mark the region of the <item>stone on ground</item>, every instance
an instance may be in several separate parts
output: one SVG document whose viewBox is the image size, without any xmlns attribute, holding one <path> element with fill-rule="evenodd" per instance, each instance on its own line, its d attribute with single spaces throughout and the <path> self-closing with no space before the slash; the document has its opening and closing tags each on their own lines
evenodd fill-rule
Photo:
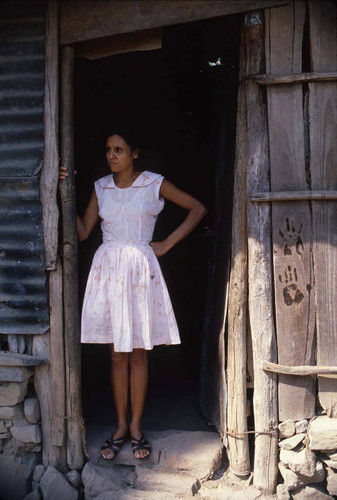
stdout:
<svg viewBox="0 0 337 500">
<path fill-rule="evenodd" d="M 39 482 L 41 479 L 46 469 L 46 466 L 42 464 L 39 464 L 35 466 L 32 479 L 37 482 Z"/>
<path fill-rule="evenodd" d="M 54 466 L 49 466 L 45 472 L 42 477 L 40 484 L 41 491 L 44 498 L 50 500 L 77 500 L 79 495 L 78 490 L 71 485 L 69 483 L 65 478 Z"/>
<path fill-rule="evenodd" d="M 134 486 L 141 490 L 152 491 L 162 491 L 176 494 L 193 495 L 198 491 L 201 485 L 199 481 L 194 477 L 181 474 L 166 473 L 139 466 L 136 469 L 136 482 Z"/>
<path fill-rule="evenodd" d="M 280 500 L 290 500 L 290 496 L 289 491 L 286 485 L 284 484 L 279 484 L 278 483 L 276 492 L 277 496 L 277 499 Z"/>
<path fill-rule="evenodd" d="M 24 497 L 23 500 L 41 500 L 41 493 L 39 491 L 35 490 L 36 491 L 33 491 Z"/>
<path fill-rule="evenodd" d="M 295 434 L 295 421 L 291 419 L 288 419 L 278 425 L 279 432 L 279 436 L 282 440 L 284 438 L 289 438 Z"/>
<path fill-rule="evenodd" d="M 337 496 L 337 472 L 329 468 L 327 468 L 327 491 L 328 491 L 330 495 Z"/>
<path fill-rule="evenodd" d="M 38 456 L 34 453 L 29 453 L 21 456 L 7 455 L 3 453 L 0 456 L 0 497 L 9 500 L 15 500 L 22 498 L 30 492 L 30 482 L 34 468 L 38 461 Z"/>
<path fill-rule="evenodd" d="M 23 401 L 27 392 L 28 379 L 21 382 L 5 382 L 1 383 L 0 388 L 0 398 L 1 406 L 14 406 Z"/>
<path fill-rule="evenodd" d="M 133 467 L 113 464 L 110 466 L 100 466 L 89 461 L 84 466 L 81 477 L 84 488 L 86 498 L 95 497 L 101 493 L 110 491 L 121 490 L 128 487 L 135 482 L 136 479 L 134 469 Z"/>
<path fill-rule="evenodd" d="M 30 368 L 24 367 L 20 367 L 4 366 L 0 365 L 0 381 L 5 381 L 20 382 L 25 380 L 29 378 L 33 375 L 33 370 Z"/>
<path fill-rule="evenodd" d="M 337 418 L 331 418 L 327 416 L 320 416 L 310 422 L 308 434 L 309 434 L 309 443 L 311 450 L 325 452 L 335 452 L 337 449 Z"/>
<path fill-rule="evenodd" d="M 284 481 L 284 483 L 289 491 L 297 489 L 308 484 L 323 482 L 325 476 L 325 472 L 322 464 L 319 461 L 316 468 L 316 473 L 312 476 L 307 476 L 296 473 L 291 470 L 287 468 L 280 462 L 279 465 L 279 469 Z"/>
<path fill-rule="evenodd" d="M 23 417 L 24 414 L 23 409 L 23 405 L 21 404 L 17 404 L 19 405 L 5 407 L 7 406 L 0 406 L 0 419 L 2 419 L 9 420 Z"/>
<path fill-rule="evenodd" d="M 72 470 L 65 474 L 66 479 L 74 486 L 77 488 L 81 485 L 81 477 L 78 471 L 76 470 Z"/>
<path fill-rule="evenodd" d="M 337 461 L 335 460 L 323 459 L 325 465 L 330 468 L 334 470 L 337 470 Z"/>
<path fill-rule="evenodd" d="M 333 497 L 325 493 L 323 489 L 317 486 L 313 485 L 309 485 L 295 491 L 292 491 L 292 496 L 294 500 L 333 500 Z"/>
<path fill-rule="evenodd" d="M 24 410 L 25 416 L 29 423 L 34 424 L 38 422 L 40 418 L 40 411 L 39 402 L 37 398 L 26 398 L 24 402 Z"/>
<path fill-rule="evenodd" d="M 321 469 L 323 469 L 321 462 L 317 460 L 316 454 L 304 448 L 300 451 L 287 450 L 281 449 L 280 452 L 280 459 L 283 464 L 294 472 L 298 474 L 303 475 L 309 477 L 314 477 L 321 474 Z"/>
<path fill-rule="evenodd" d="M 194 496 L 178 495 L 172 493 L 157 491 L 143 491 L 131 488 L 127 489 L 102 492 L 102 493 L 94 497 L 85 494 L 85 500 L 134 500 L 138 499 L 153 500 L 196 500 L 197 497 Z"/>
<path fill-rule="evenodd" d="M 23 426 L 17 426 L 15 425 L 11 427 L 11 433 L 16 440 L 26 443 L 32 442 L 37 444 L 41 442 L 41 434 L 40 427 L 37 425 L 30 424 Z"/>
<path fill-rule="evenodd" d="M 300 433 L 288 438 L 284 439 L 284 440 L 279 442 L 278 444 L 280 448 L 282 448 L 286 450 L 291 450 L 297 447 L 303 440 L 306 435 L 307 434 L 301 433 Z"/>
<path fill-rule="evenodd" d="M 306 420 L 302 420 L 295 423 L 295 427 L 296 433 L 305 433 L 307 431 L 308 425 L 308 421 Z"/>
</svg>

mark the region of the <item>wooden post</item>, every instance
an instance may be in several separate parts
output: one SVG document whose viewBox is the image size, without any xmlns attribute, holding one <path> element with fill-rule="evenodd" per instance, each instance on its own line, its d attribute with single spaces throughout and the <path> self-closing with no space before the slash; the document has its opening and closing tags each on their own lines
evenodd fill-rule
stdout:
<svg viewBox="0 0 337 500">
<path fill-rule="evenodd" d="M 52 440 L 52 376 L 50 367 L 52 363 L 51 348 L 51 330 L 41 335 L 33 335 L 32 355 L 37 357 L 48 360 L 49 364 L 40 365 L 35 367 L 34 372 L 34 386 L 39 400 L 41 413 L 42 449 L 42 461 L 45 466 L 51 465 L 63 472 L 67 472 L 66 455 L 66 446 L 54 446 Z"/>
<path fill-rule="evenodd" d="M 312 208 L 314 235 L 314 243 L 313 248 L 315 280 L 315 295 L 317 322 L 317 363 L 321 365 L 336 365 L 337 353 L 337 300 L 336 279 L 337 257 L 337 233 L 336 229 L 337 211 L 337 202 L 312 202 Z M 330 190 L 337 189 L 337 171 L 336 167 L 337 149 L 337 82 L 321 83 L 309 83 L 310 160 L 312 189 L 319 189 Z M 310 21 L 310 39 L 312 71 L 337 71 L 337 44 L 336 5 L 332 2 L 311 2 L 309 3 Z M 337 384 L 336 375 L 318 377 L 318 383 L 319 401 L 329 416 L 337 418 Z"/>
<path fill-rule="evenodd" d="M 235 166 L 232 235 L 232 264 L 230 276 L 228 307 L 228 362 L 227 366 L 228 388 L 228 444 L 230 471 L 239 476 L 244 476 L 250 474 L 250 465 L 247 429 L 246 402 L 247 398 L 246 391 L 246 349 L 247 327 L 247 255 L 246 172 L 247 168 L 246 105 L 245 101 L 246 83 L 240 85 L 238 96 L 238 101 Z M 240 58 L 240 81 L 242 81 L 246 67 L 245 30 L 242 26 Z"/>
<path fill-rule="evenodd" d="M 268 135 L 267 112 L 264 93 L 255 82 L 248 81 L 246 85 L 247 127 L 247 193 L 248 197 L 247 208 L 248 248 L 249 318 L 253 349 L 254 373 L 254 393 L 253 400 L 255 429 L 258 433 L 255 439 L 254 466 L 254 485 L 266 494 L 275 493 L 278 473 L 277 418 L 277 376 L 263 371 L 261 366 L 263 361 L 276 361 L 276 345 L 273 306 L 271 231 L 271 208 L 268 203 L 252 204 L 249 200 L 250 194 L 256 190 L 269 191 L 270 187 L 269 174 L 270 169 Z M 247 52 L 246 75 L 257 74 L 264 70 L 264 36 L 263 13 L 258 13 L 251 16 L 246 16 L 246 48 Z"/>
<path fill-rule="evenodd" d="M 62 264 L 58 257 L 57 264 L 57 270 L 49 272 L 49 290 L 50 312 L 50 327 L 51 337 L 50 341 L 51 359 L 51 374 L 52 396 L 52 418 L 51 422 L 52 444 L 58 446 L 65 446 L 65 416 L 66 412 L 65 403 L 65 372 L 64 351 L 63 328 L 62 271 Z"/>
<path fill-rule="evenodd" d="M 312 257 L 312 223 L 309 201 L 297 201 L 287 203 L 275 202 L 272 207 L 275 308 L 278 354 L 278 363 L 286 365 L 309 365 L 313 363 L 313 345 L 315 322 Z M 303 116 L 303 94 L 302 83 L 267 87 L 271 191 L 302 191 L 308 189 L 305 158 L 305 130 Z M 302 68 L 302 46 L 305 15 L 305 2 L 298 0 L 287 6 L 266 10 L 266 73 L 300 73 Z M 296 420 L 313 417 L 315 410 L 314 380 L 310 377 L 296 377 L 280 374 L 278 388 L 279 420 L 283 421 L 290 418 Z"/>
<path fill-rule="evenodd" d="M 74 48 L 66 46 L 62 48 L 61 87 L 61 151 L 62 163 L 68 167 L 69 176 L 60 184 L 61 204 L 62 209 L 63 269 L 64 324 L 65 334 L 64 333 L 65 352 L 66 386 L 67 428 L 67 458 L 68 466 L 72 469 L 80 469 L 83 465 L 84 426 L 82 417 L 80 380 L 81 374 L 81 360 L 80 356 L 81 350 L 79 324 L 78 279 L 78 256 L 77 251 L 78 243 L 76 229 L 76 213 L 74 175 L 74 150 L 73 127 L 73 66 Z"/>
<path fill-rule="evenodd" d="M 59 213 L 57 201 L 58 175 L 59 158 L 58 149 L 58 5 L 57 1 L 53 0 L 48 2 L 46 17 L 46 31 L 45 56 L 46 60 L 45 73 L 44 123 L 45 150 L 44 155 L 44 161 L 40 178 L 40 191 L 43 214 L 44 248 L 45 268 L 53 271 L 56 267 L 56 263 L 58 244 L 58 229 Z"/>
</svg>

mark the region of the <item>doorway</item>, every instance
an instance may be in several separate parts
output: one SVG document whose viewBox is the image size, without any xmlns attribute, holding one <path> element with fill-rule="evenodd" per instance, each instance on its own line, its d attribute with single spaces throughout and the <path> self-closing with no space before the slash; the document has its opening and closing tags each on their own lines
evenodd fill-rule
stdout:
<svg viewBox="0 0 337 500">
<path fill-rule="evenodd" d="M 144 430 L 180 429 L 185 430 L 211 430 L 209 414 L 202 414 L 198 404 L 198 388 L 203 374 L 200 370 L 200 361 L 206 349 L 216 349 L 217 324 L 222 321 L 219 306 L 222 302 L 224 271 L 223 258 L 229 258 L 235 133 L 236 101 L 238 81 L 239 42 L 241 15 L 166 27 L 162 32 L 162 45 L 160 49 L 124 53 L 92 60 L 75 57 L 75 88 L 74 97 L 76 186 L 78 213 L 82 213 L 89 199 L 95 180 L 110 173 L 105 161 L 104 147 L 107 132 L 115 125 L 131 123 L 138 131 L 140 146 L 140 156 L 136 169 L 156 171 L 175 184 L 202 201 L 208 209 L 208 215 L 191 234 L 159 260 L 170 294 L 179 327 L 182 342 L 181 346 L 156 346 L 149 354 L 149 390 L 144 416 Z M 82 382 L 83 412 L 87 425 L 113 426 L 115 422 L 109 377 L 109 353 L 106 345 L 82 344 Z M 79 245 L 79 277 L 80 301 L 82 301 L 90 265 L 95 251 L 101 242 L 99 223 L 88 239 Z M 166 201 L 164 210 L 159 216 L 154 236 L 155 241 L 164 238 L 181 223 L 185 215 L 185 211 Z"/>
</svg>

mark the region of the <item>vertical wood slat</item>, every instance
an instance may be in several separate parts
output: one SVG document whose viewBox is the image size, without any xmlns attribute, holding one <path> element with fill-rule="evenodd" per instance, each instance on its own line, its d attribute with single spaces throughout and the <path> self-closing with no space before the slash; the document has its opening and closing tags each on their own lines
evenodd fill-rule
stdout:
<svg viewBox="0 0 337 500">
<path fill-rule="evenodd" d="M 272 209 L 275 301 L 278 352 L 278 363 L 292 366 L 313 364 L 313 343 L 315 314 L 313 292 L 312 245 L 312 226 L 309 202 L 297 202 L 279 203 L 275 202 Z M 267 88 L 271 176 L 271 191 L 307 190 L 304 149 L 303 100 L 302 84 Z M 299 0 L 288 6 L 267 10 L 266 63 L 266 73 L 279 73 L 283 74 L 300 73 L 302 68 L 301 55 L 305 8 L 304 2 Z M 314 380 L 310 377 L 296 377 L 280 374 L 278 391 L 279 409 L 279 417 L 281 421 L 291 418 L 297 420 L 313 417 L 315 407 Z"/>
<path fill-rule="evenodd" d="M 273 305 L 273 286 L 270 278 L 272 273 L 271 224 L 271 208 L 268 203 L 254 204 L 250 201 L 250 194 L 255 191 L 270 191 L 269 171 L 270 167 L 269 160 L 267 114 L 265 99 L 265 91 L 259 88 L 259 84 L 249 81 L 246 88 L 247 122 L 247 216 L 248 250 L 249 320 L 253 351 L 254 375 L 254 394 L 253 398 L 255 430 L 262 432 L 255 435 L 254 464 L 254 486 L 260 489 L 266 494 L 274 494 L 277 483 L 278 470 L 277 397 L 277 375 L 262 371 L 261 363 L 266 360 L 276 360 L 276 346 Z M 260 14 L 261 23 L 246 28 L 247 65 L 246 76 L 263 72 L 265 59 L 264 42 L 263 13 Z"/>
<path fill-rule="evenodd" d="M 72 469 L 78 469 L 82 467 L 84 462 L 83 446 L 85 446 L 85 437 L 81 403 L 81 389 L 80 385 L 81 369 L 81 351 L 79 321 L 78 282 L 78 242 L 76 230 L 76 212 L 74 174 L 73 99 L 73 69 L 74 51 L 72 47 L 64 46 L 62 50 L 61 77 L 61 151 L 62 163 L 68 167 L 69 176 L 60 183 L 61 206 L 62 210 L 63 254 L 63 289 L 64 311 L 64 333 L 66 378 L 67 440 L 67 464 Z"/>
<path fill-rule="evenodd" d="M 314 237 L 313 253 L 314 257 L 316 314 L 317 318 L 317 364 L 329 366 L 336 364 L 337 354 L 337 292 L 336 288 L 337 266 L 337 206 L 335 202 L 312 202 Z M 337 83 L 333 82 L 321 83 L 309 83 L 310 160 L 312 189 L 337 190 L 337 170 L 336 166 L 337 150 Z M 311 1 L 309 5 L 310 19 L 310 39 L 312 71 L 337 71 L 337 43 L 336 6 L 331 2 L 317 2 Z M 336 376 L 318 376 L 319 401 L 329 416 L 337 418 L 337 381 Z"/>
<path fill-rule="evenodd" d="M 56 270 L 49 272 L 50 329 L 51 335 L 51 341 L 50 346 L 52 363 L 51 368 L 52 400 L 52 415 L 51 424 L 52 444 L 56 446 L 63 446 L 65 443 L 65 421 L 64 417 L 66 413 L 65 402 L 65 375 L 64 352 L 63 329 L 63 315 L 62 292 L 62 267 L 60 259 L 58 257 Z"/>
<path fill-rule="evenodd" d="M 247 429 L 246 404 L 247 397 L 246 390 L 246 347 L 247 325 L 247 254 L 246 187 L 246 151 L 247 147 L 246 122 L 245 83 L 239 87 L 238 98 L 236 143 L 233 210 L 231 267 L 228 303 L 228 353 L 227 376 L 228 396 L 227 423 L 229 432 L 228 437 L 229 465 L 232 472 L 239 476 L 244 476 L 250 473 L 250 465 L 248 437 L 246 433 Z M 240 81 L 244 79 L 246 67 L 245 29 L 242 25 L 241 36 L 240 63 Z M 232 435 L 239 432 L 238 436 Z"/>
<path fill-rule="evenodd" d="M 43 216 L 44 250 L 45 268 L 53 271 L 56 267 L 56 262 L 58 243 L 58 229 L 59 213 L 57 201 L 58 177 L 59 156 L 58 149 L 58 2 L 55 0 L 50 0 L 48 3 L 46 19 L 45 44 L 45 55 L 46 59 L 45 78 L 44 119 L 44 134 L 45 144 L 44 161 L 40 177 L 40 195 L 42 204 Z"/>
<path fill-rule="evenodd" d="M 32 355 L 48 360 L 48 364 L 36 366 L 34 370 L 34 385 L 39 400 L 41 413 L 41 427 L 43 447 L 42 448 L 42 460 L 44 465 L 51 465 L 57 468 L 63 472 L 67 472 L 66 453 L 66 446 L 54 446 L 52 442 L 52 387 L 50 366 L 52 365 L 51 348 L 51 332 L 48 330 L 45 334 L 39 335 L 33 335 L 32 348 Z"/>
</svg>

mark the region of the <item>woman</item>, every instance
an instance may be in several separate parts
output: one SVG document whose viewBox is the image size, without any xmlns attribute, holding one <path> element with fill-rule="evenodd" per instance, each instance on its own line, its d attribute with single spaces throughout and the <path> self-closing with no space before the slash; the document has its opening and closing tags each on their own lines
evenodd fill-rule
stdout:
<svg viewBox="0 0 337 500">
<path fill-rule="evenodd" d="M 77 231 L 80 242 L 88 237 L 98 220 L 102 218 L 103 243 L 95 253 L 88 279 L 82 310 L 81 343 L 108 343 L 111 354 L 111 382 L 118 422 L 117 428 L 111 437 L 106 440 L 101 449 L 101 456 L 109 461 L 115 457 L 129 436 L 135 458 L 142 459 L 150 455 L 151 449 L 142 432 L 142 418 L 148 382 L 147 353 L 155 345 L 180 343 L 178 328 L 166 286 L 157 258 L 165 254 L 194 229 L 207 212 L 203 204 L 159 175 L 148 171 L 141 172 L 134 169 L 134 160 L 139 156 L 139 150 L 130 131 L 117 130 L 106 139 L 106 159 L 112 173 L 96 181 L 92 195 L 83 217 L 77 216 Z M 157 217 L 164 205 L 164 198 L 189 211 L 187 216 L 180 226 L 164 240 L 157 242 L 151 241 Z M 132 416 L 131 423 L 127 422 L 128 385 L 130 385 Z M 60 181 L 68 175 L 66 167 L 60 167 Z"/>
</svg>

